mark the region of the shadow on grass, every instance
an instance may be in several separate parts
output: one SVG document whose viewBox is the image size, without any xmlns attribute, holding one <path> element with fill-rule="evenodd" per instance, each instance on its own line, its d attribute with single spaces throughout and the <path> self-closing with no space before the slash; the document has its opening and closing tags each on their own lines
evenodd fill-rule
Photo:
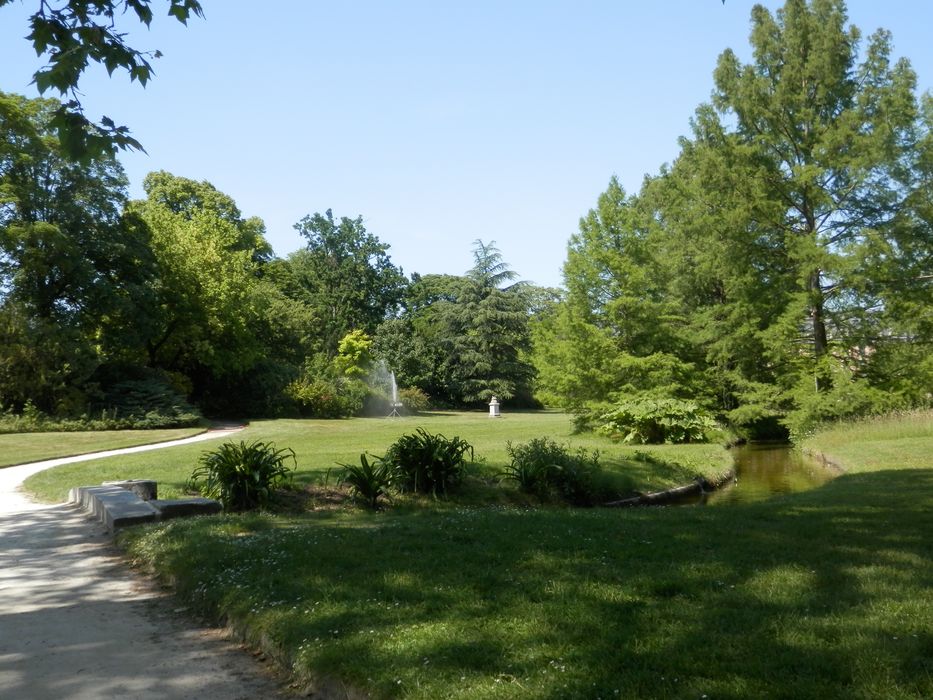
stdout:
<svg viewBox="0 0 933 700">
<path fill-rule="evenodd" d="M 674 508 L 632 511 L 484 508 L 373 514 L 332 513 L 292 519 L 253 517 L 171 525 L 163 535 L 136 533 L 136 552 L 152 548 L 162 570 L 178 577 L 182 594 L 212 613 L 245 620 L 257 638 L 264 637 L 292 658 L 298 672 L 339 677 L 379 695 L 421 697 L 527 697 L 544 698 L 649 697 L 928 697 L 933 695 L 933 469 L 844 476 L 815 491 L 761 503 L 720 508 Z"/>
</svg>

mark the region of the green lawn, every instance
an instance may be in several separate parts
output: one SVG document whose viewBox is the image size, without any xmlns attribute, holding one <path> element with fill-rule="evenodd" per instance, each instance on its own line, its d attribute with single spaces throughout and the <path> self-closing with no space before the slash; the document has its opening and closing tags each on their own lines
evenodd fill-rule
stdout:
<svg viewBox="0 0 933 700">
<path fill-rule="evenodd" d="M 803 445 L 804 450 L 820 454 L 833 462 L 843 464 L 848 472 L 875 471 L 881 469 L 913 469 L 929 467 L 933 458 L 931 444 L 933 440 L 933 410 L 925 410 L 898 415 L 870 418 L 829 428 L 806 440 Z"/>
<path fill-rule="evenodd" d="M 181 429 L 68 432 L 55 432 L 0 434 L 0 467 L 76 455 L 166 441 L 187 437 L 203 432 L 203 428 L 185 428 Z"/>
<path fill-rule="evenodd" d="M 432 698 L 933 698 L 933 437 L 898 434 L 893 424 L 879 433 L 903 446 L 897 465 L 864 465 L 816 490 L 746 505 L 627 510 L 456 506 L 392 509 L 377 513 L 340 509 L 295 516 L 250 515 L 194 519 L 128 531 L 122 540 L 130 555 L 174 582 L 179 595 L 195 610 L 229 622 L 282 661 L 300 679 L 351 686 L 377 697 Z M 480 441 L 468 420 L 450 417 L 453 432 Z M 373 424 L 373 450 L 389 437 L 380 424 Z M 269 429 L 286 430 L 288 424 L 276 421 Z M 506 420 L 488 429 L 506 430 Z"/>
<path fill-rule="evenodd" d="M 731 463 L 728 453 L 719 445 L 624 447 L 596 435 L 573 435 L 571 418 L 562 412 L 509 413 L 496 420 L 478 412 L 439 412 L 423 416 L 393 419 L 382 418 L 338 420 L 282 420 L 254 421 L 248 428 L 228 439 L 273 441 L 277 447 L 291 447 L 296 452 L 298 467 L 296 480 L 300 485 L 323 480 L 330 469 L 333 483 L 338 463 L 357 462 L 361 452 L 381 453 L 403 433 L 413 433 L 418 426 L 451 437 L 457 435 L 471 443 L 480 462 L 474 470 L 476 475 L 490 478 L 502 469 L 508 461 L 506 446 L 509 440 L 518 443 L 545 436 L 578 447 L 600 451 L 602 464 L 615 478 L 614 487 L 626 495 L 633 490 L 658 490 L 690 482 L 697 474 L 712 477 L 728 469 Z M 163 497 L 172 498 L 182 494 L 184 484 L 202 453 L 213 448 L 209 442 L 157 451 L 74 464 L 39 473 L 26 481 L 25 488 L 41 500 L 55 502 L 63 500 L 72 486 L 128 478 L 156 479 Z M 638 451 L 650 453 L 668 464 L 664 467 L 631 458 Z"/>
</svg>

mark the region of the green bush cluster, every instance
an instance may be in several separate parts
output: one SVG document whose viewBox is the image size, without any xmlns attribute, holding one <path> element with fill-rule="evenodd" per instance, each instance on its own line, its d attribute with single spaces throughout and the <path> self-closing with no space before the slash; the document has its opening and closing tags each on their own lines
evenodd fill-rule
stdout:
<svg viewBox="0 0 933 700">
<path fill-rule="evenodd" d="M 793 391 L 795 407 L 784 415 L 781 421 L 788 430 L 792 441 L 796 443 L 812 434 L 822 426 L 840 421 L 888 414 L 907 407 L 900 398 L 876 387 L 872 387 L 867 381 L 854 377 L 849 371 L 827 368 L 826 375 L 832 377 L 831 387 L 818 391 L 812 382 L 803 383 Z"/>
<path fill-rule="evenodd" d="M 184 428 L 198 425 L 202 419 L 200 412 L 185 399 L 185 388 L 178 386 L 170 373 L 144 368 L 133 368 L 118 364 L 100 366 L 89 381 L 82 395 L 69 405 L 59 404 L 53 415 L 42 410 L 30 400 L 16 406 L 0 407 L 0 433 L 51 432 L 69 432 L 111 430 Z"/>
<path fill-rule="evenodd" d="M 375 509 L 380 498 L 387 496 L 392 486 L 393 476 L 392 466 L 382 457 L 360 454 L 360 465 L 342 464 L 344 471 L 340 481 L 347 485 L 354 497 L 370 508 Z"/>
<path fill-rule="evenodd" d="M 296 404 L 301 415 L 305 417 L 320 418 L 344 418 L 358 414 L 362 409 L 368 391 L 364 383 L 358 380 L 339 378 L 334 379 L 321 377 L 297 380 L 287 386 L 286 393 Z"/>
<path fill-rule="evenodd" d="M 461 482 L 465 467 L 465 459 L 467 452 L 473 460 L 473 449 L 471 445 L 458 437 L 448 438 L 441 434 L 433 434 L 419 427 L 415 434 L 407 434 L 400 437 L 387 451 L 385 459 L 392 467 L 399 490 L 424 493 L 443 494 Z"/>
<path fill-rule="evenodd" d="M 21 413 L 14 413 L 10 408 L 0 414 L 0 434 L 47 432 L 71 432 L 117 430 L 164 429 L 192 427 L 197 425 L 203 420 L 195 409 L 185 410 L 180 408 L 169 413 L 163 413 L 156 410 L 151 410 L 141 414 L 127 415 L 120 414 L 117 409 L 103 409 L 95 417 L 85 414 L 71 418 L 50 417 L 28 402 Z"/>
<path fill-rule="evenodd" d="M 534 495 L 542 499 L 558 498 L 574 505 L 592 505 L 597 499 L 597 478 L 600 473 L 599 454 L 595 451 L 591 453 L 582 448 L 572 453 L 568 447 L 547 438 L 535 438 L 527 443 L 516 445 L 508 442 L 507 449 L 511 462 L 500 475 L 502 479 L 516 482 L 520 491 Z"/>
<path fill-rule="evenodd" d="M 387 494 L 392 489 L 402 492 L 430 493 L 435 496 L 444 495 L 461 483 L 464 475 L 467 453 L 473 460 L 473 447 L 459 437 L 448 438 L 440 434 L 432 434 L 419 427 L 415 433 L 403 435 L 381 457 L 360 455 L 360 466 L 343 464 L 344 470 L 342 481 L 348 485 L 353 495 L 371 507 L 375 507 L 379 497 Z"/>
<path fill-rule="evenodd" d="M 417 387 L 405 387 L 398 389 L 398 399 L 402 404 L 403 410 L 409 414 L 417 414 L 431 409 L 431 400 L 427 393 Z"/>
<path fill-rule="evenodd" d="M 717 428 L 714 419 L 695 402 L 670 398 L 640 398 L 616 404 L 614 408 L 602 414 L 598 420 L 597 431 L 615 440 L 636 444 L 695 443 L 710 442 L 710 436 Z"/>
<path fill-rule="evenodd" d="M 219 500 L 227 510 L 242 511 L 267 505 L 276 489 L 290 482 L 293 470 L 297 467 L 294 450 L 288 449 L 276 449 L 274 443 L 266 443 L 259 441 L 248 443 L 242 441 L 238 444 L 231 442 L 224 443 L 216 450 L 204 453 L 199 460 L 199 464 L 188 480 L 186 487 L 207 497 Z M 291 459 L 291 468 L 286 464 Z"/>
</svg>

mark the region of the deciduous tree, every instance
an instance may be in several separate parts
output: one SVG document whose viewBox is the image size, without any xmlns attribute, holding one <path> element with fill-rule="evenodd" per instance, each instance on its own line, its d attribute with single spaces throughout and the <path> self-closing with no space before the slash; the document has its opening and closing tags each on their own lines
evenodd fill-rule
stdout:
<svg viewBox="0 0 933 700">
<path fill-rule="evenodd" d="M 129 14 L 148 28 L 154 16 L 151 0 L 39 0 L 37 10 L 30 17 L 28 38 L 38 55 L 47 57 L 49 63 L 32 76 L 41 95 L 52 88 L 69 101 L 56 105 L 49 124 L 57 133 L 63 154 L 70 159 L 79 159 L 85 163 L 105 155 L 113 156 L 119 149 L 142 149 L 141 144 L 132 137 L 127 126 L 117 126 L 109 117 L 103 116 L 98 124 L 85 117 L 79 97 L 79 83 L 83 73 L 90 63 L 100 63 L 111 75 L 118 69 L 126 72 L 131 79 L 145 86 L 154 73 L 150 60 L 160 57 L 160 51 L 141 51 L 130 46 L 125 41 L 126 33 L 117 27 L 118 19 Z M 196 0 L 167 0 L 169 15 L 185 25 L 192 15 L 203 17 L 202 5 Z M 0 0 L 0 9 L 13 1 Z"/>
<path fill-rule="evenodd" d="M 330 358 L 336 354 L 339 340 L 352 330 L 359 330 L 372 335 L 380 323 L 395 313 L 402 299 L 406 281 L 402 271 L 393 264 L 388 253 L 389 246 L 367 231 L 361 217 L 335 219 L 331 210 L 305 217 L 294 227 L 307 241 L 307 247 L 287 257 L 292 279 L 285 285 L 292 295 L 312 308 L 320 322 L 318 333 L 321 351 Z"/>
</svg>

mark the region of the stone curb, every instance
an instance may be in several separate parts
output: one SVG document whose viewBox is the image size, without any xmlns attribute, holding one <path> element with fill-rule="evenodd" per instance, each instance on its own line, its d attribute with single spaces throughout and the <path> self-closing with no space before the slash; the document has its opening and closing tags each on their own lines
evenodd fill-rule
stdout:
<svg viewBox="0 0 933 700">
<path fill-rule="evenodd" d="M 109 482 L 99 486 L 74 487 L 70 490 L 68 502 L 76 505 L 94 519 L 102 523 L 112 533 L 123 527 L 179 517 L 214 514 L 222 512 L 222 505 L 216 500 L 205 498 L 195 498 L 162 500 L 141 498 L 140 494 L 147 495 L 156 493 L 155 481 L 139 480 L 122 482 Z"/>
</svg>

